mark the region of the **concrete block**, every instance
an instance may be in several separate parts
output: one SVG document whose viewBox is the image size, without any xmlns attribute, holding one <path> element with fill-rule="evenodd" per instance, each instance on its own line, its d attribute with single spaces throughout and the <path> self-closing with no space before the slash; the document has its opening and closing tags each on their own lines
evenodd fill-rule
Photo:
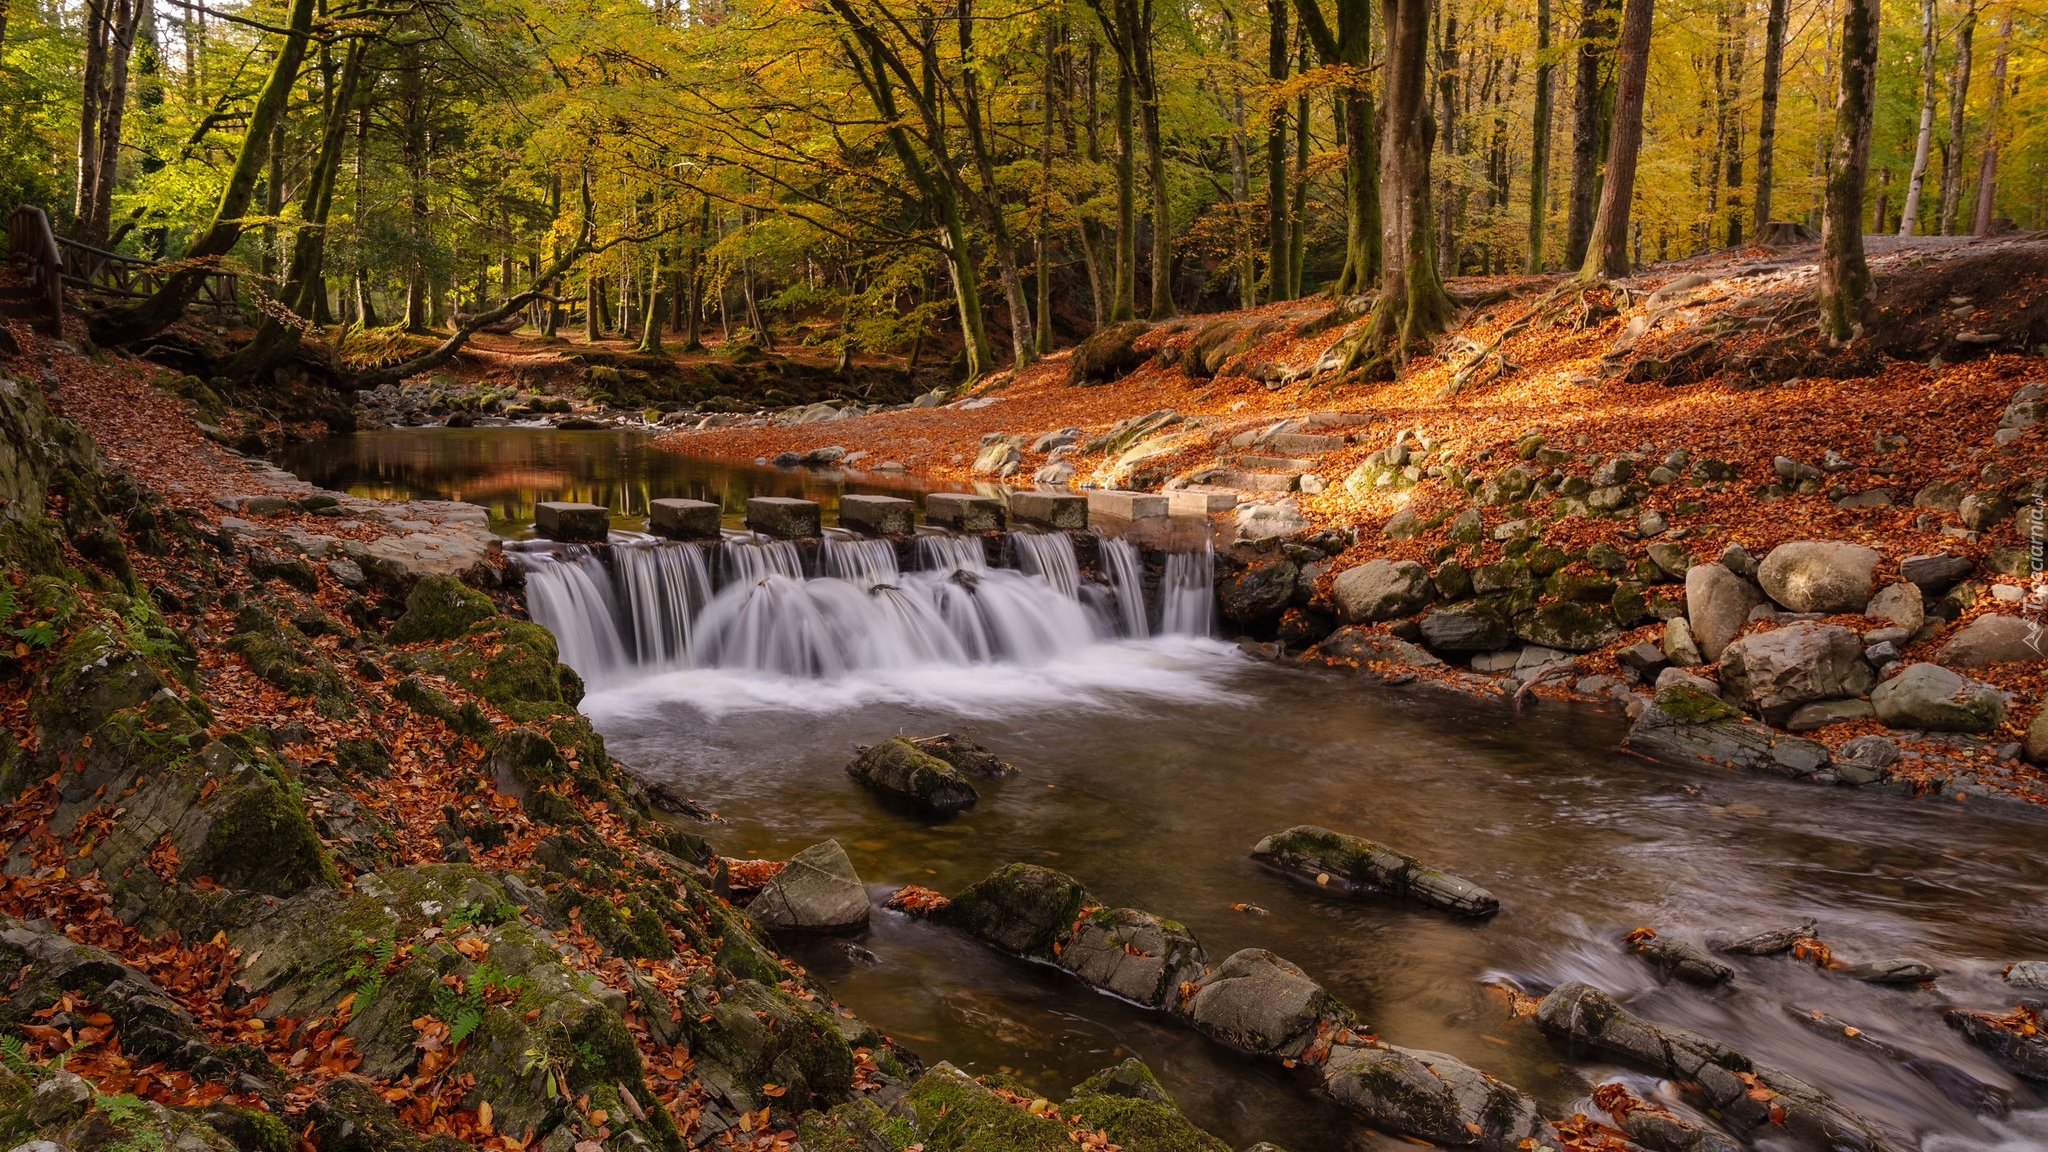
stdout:
<svg viewBox="0 0 2048 1152">
<path fill-rule="evenodd" d="M 1175 516 L 1206 516 L 1216 512 L 1231 510 L 1239 501 L 1235 492 L 1191 488 L 1171 491 L 1167 494 L 1169 514 Z"/>
<path fill-rule="evenodd" d="M 665 498 L 651 501 L 648 527 L 651 533 L 673 539 L 714 539 L 720 535 L 722 508 L 718 503 L 678 498 Z"/>
<path fill-rule="evenodd" d="M 1126 520 L 1135 520 L 1166 516 L 1168 512 L 1168 497 L 1164 495 L 1117 490 L 1095 490 L 1089 492 L 1087 498 L 1091 515 L 1111 517 Z"/>
<path fill-rule="evenodd" d="M 1064 530 L 1078 530 L 1086 527 L 1088 520 L 1088 501 L 1085 496 L 1075 493 L 1028 490 L 1020 490 L 1010 494 L 1007 510 L 1013 521 L 1021 521 Z"/>
<path fill-rule="evenodd" d="M 1005 509 L 1003 501 L 992 497 L 961 493 L 931 493 L 924 498 L 927 523 L 949 527 L 962 532 L 995 531 L 1004 527 Z"/>
<path fill-rule="evenodd" d="M 821 506 L 815 501 L 781 497 L 750 497 L 747 501 L 745 522 L 749 528 L 772 537 L 787 539 L 818 537 L 821 533 Z"/>
<path fill-rule="evenodd" d="M 915 503 L 907 499 L 875 495 L 846 494 L 839 497 L 838 520 L 840 527 L 873 535 L 907 534 L 914 530 Z"/>
<path fill-rule="evenodd" d="M 601 542 L 607 539 L 609 532 L 609 509 L 599 505 L 569 502 L 538 502 L 535 509 L 536 518 L 535 527 L 539 534 L 553 540 Z"/>
</svg>

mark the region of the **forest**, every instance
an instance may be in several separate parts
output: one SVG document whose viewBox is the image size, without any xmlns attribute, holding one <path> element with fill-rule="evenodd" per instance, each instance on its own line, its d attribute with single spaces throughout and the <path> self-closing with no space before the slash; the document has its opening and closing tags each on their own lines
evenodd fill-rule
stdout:
<svg viewBox="0 0 2048 1152">
<path fill-rule="evenodd" d="M 955 382 L 1018 365 L 1116 321 L 1223 310 L 1326 293 L 1375 299 L 1374 346 L 1392 366 L 1447 323 L 1447 278 L 1580 269 L 1595 275 L 1740 244 L 1778 227 L 1825 235 L 1848 308 L 1828 313 L 1838 339 L 1860 321 L 1855 233 L 1975 235 L 2048 226 L 2048 10 L 2032 0 L 1266 0 L 890 3 L 867 0 L 612 3 L 599 0 L 261 0 L 218 7 L 180 0 L 10 0 L 0 11 L 0 209 L 41 205 L 60 235 L 92 247 L 173 264 L 167 290 L 95 316 L 95 341 L 129 344 L 169 324 L 213 271 L 228 271 L 259 328 L 233 355 L 231 376 L 257 376 L 307 340 L 335 344 L 377 329 L 454 334 L 522 326 L 538 338 L 625 338 L 645 349 L 736 342 L 949 365 Z"/>
</svg>

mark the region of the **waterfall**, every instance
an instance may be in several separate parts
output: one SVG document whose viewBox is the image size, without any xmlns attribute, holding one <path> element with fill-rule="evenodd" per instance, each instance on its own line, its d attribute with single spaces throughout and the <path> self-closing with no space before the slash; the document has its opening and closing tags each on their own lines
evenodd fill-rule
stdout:
<svg viewBox="0 0 2048 1152">
<path fill-rule="evenodd" d="M 1212 633 L 1215 602 L 1213 578 L 1213 545 L 1206 544 L 1202 552 L 1174 553 L 1167 556 L 1160 592 L 1162 603 L 1161 633 L 1207 637 Z"/>
<path fill-rule="evenodd" d="M 1138 549 L 1125 538 L 1113 536 L 1101 536 L 1099 542 L 1102 566 L 1114 592 L 1124 635 L 1141 639 L 1150 635 L 1142 584 L 1143 568 Z"/>
<path fill-rule="evenodd" d="M 1011 536 L 1017 568 L 991 567 L 983 537 L 926 533 L 917 537 L 917 568 L 901 571 L 895 542 L 833 533 L 814 546 L 735 533 L 716 545 L 627 540 L 605 545 L 515 545 L 506 551 L 524 571 L 531 615 L 556 635 L 562 658 L 593 685 L 616 684 L 650 673 L 691 669 L 729 669 L 826 680 L 873 671 L 955 667 L 1000 662 L 1042 666 L 1108 639 L 1147 637 L 1142 561 L 1135 546 L 1117 537 L 1100 539 L 1103 579 L 1082 576 L 1073 541 L 1067 534 L 1030 532 Z M 1206 553 L 1167 558 L 1165 631 L 1207 634 L 1210 557 Z M 815 548 L 815 576 L 806 573 L 806 549 Z"/>
<path fill-rule="evenodd" d="M 1010 537 L 1015 546 L 1020 570 L 1039 577 L 1057 591 L 1071 598 L 1078 598 L 1080 586 L 1079 567 L 1072 539 L 1064 533 L 1015 532 Z"/>
</svg>

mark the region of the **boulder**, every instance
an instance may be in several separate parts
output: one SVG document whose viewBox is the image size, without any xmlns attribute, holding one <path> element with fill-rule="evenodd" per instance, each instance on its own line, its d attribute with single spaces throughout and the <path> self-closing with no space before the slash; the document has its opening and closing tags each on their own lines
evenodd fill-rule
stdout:
<svg viewBox="0 0 2048 1152">
<path fill-rule="evenodd" d="M 1680 681 L 1664 686 L 1638 717 L 1623 743 L 1631 750 L 1661 762 L 1696 769 L 1702 762 L 1769 772 L 1796 778 L 1809 778 L 1827 767 L 1830 761 L 1826 746 L 1812 740 L 1780 734 L 1765 726 L 1744 720 L 1735 708 L 1693 684 Z"/>
<path fill-rule="evenodd" d="M 1946 1011 L 1943 1016 L 1947 1023 L 2021 1077 L 2039 1083 L 2048 1083 L 2048 1033 L 2041 1029 L 2039 1012 L 2022 1007 L 2008 1013 L 1974 1012 L 1958 1008 Z"/>
<path fill-rule="evenodd" d="M 1900 582 L 1888 586 L 1876 594 L 1864 608 L 1864 616 L 1884 620 L 1911 633 L 1918 631 L 1924 621 L 1923 601 L 1924 595 L 1918 586 L 1909 582 Z"/>
<path fill-rule="evenodd" d="M 451 576 L 429 575 L 418 580 L 408 598 L 405 611 L 393 625 L 386 638 L 393 644 L 451 640 L 460 637 L 473 625 L 497 615 L 496 607 L 486 595 L 466 586 Z"/>
<path fill-rule="evenodd" d="M 2007 983 L 2016 987 L 2040 990 L 2048 990 L 2048 961 L 2021 961 L 2010 965 L 2004 973 L 2004 978 Z"/>
<path fill-rule="evenodd" d="M 1294 965 L 1269 951 L 1249 947 L 1233 954 L 1204 974 L 1182 1009 L 1199 1031 L 1222 1043 L 1254 1055 L 1297 1061 L 1323 1036 L 1349 1026 L 1353 1021 L 1350 1011 Z"/>
<path fill-rule="evenodd" d="M 1322 640 L 1316 647 L 1315 654 L 1327 663 L 1359 666 L 1380 663 L 1419 667 L 1440 666 L 1443 661 L 1415 644 L 1391 636 L 1375 634 L 1359 626 L 1341 627 Z"/>
<path fill-rule="evenodd" d="M 1844 699 L 1812 702 L 1802 705 L 1789 716 L 1781 725 L 1787 732 L 1800 733 L 1816 730 L 1836 724 L 1849 723 L 1874 716 L 1873 706 L 1864 699 Z"/>
<path fill-rule="evenodd" d="M 1070 936 L 1083 910 L 1097 903 L 1080 882 L 1062 872 L 1034 865 L 1017 863 L 1006 866 L 953 897 L 933 918 L 972 934 L 1010 954 L 1053 962 Z"/>
<path fill-rule="evenodd" d="M 1426 605 L 1434 593 L 1427 569 L 1418 562 L 1377 559 L 1339 574 L 1333 583 L 1332 592 L 1346 623 L 1364 623 L 1387 620 L 1411 614 Z"/>
<path fill-rule="evenodd" d="M 2005 707 L 1998 690 L 1989 685 L 1966 680 L 1952 670 L 1930 663 L 1914 663 L 1871 691 L 1871 703 L 1879 719 L 1889 727 L 1964 732 L 1990 732 L 2005 720 Z"/>
<path fill-rule="evenodd" d="M 1758 568 L 1758 581 L 1773 600 L 1792 611 L 1832 613 L 1861 612 L 1871 598 L 1874 571 L 1881 557 L 1874 549 L 1844 542 L 1796 541 L 1775 547 Z"/>
<path fill-rule="evenodd" d="M 866 925 L 869 918 L 869 903 L 865 888 L 846 853 L 836 840 L 828 840 L 793 855 L 785 867 L 768 882 L 748 906 L 747 913 L 757 923 L 770 930 L 841 931 Z"/>
<path fill-rule="evenodd" d="M 916 747 L 908 740 L 900 737 L 883 741 L 864 750 L 847 768 L 849 776 L 888 799 L 928 814 L 947 815 L 972 806 L 978 799 L 978 793 L 966 777 L 949 763 Z"/>
<path fill-rule="evenodd" d="M 911 743 L 920 751 L 944 761 L 967 775 L 987 779 L 999 779 L 1014 774 L 1016 769 L 987 748 L 959 734 L 945 733 L 938 735 L 911 739 Z"/>
<path fill-rule="evenodd" d="M 1727 646 L 1741 630 L 1753 609 L 1764 601 L 1762 594 L 1755 586 L 1720 563 L 1692 565 L 1685 573 L 1687 618 L 1694 642 L 1707 662 L 1718 661 Z"/>
<path fill-rule="evenodd" d="M 1978 617 L 1950 638 L 1936 654 L 1936 660 L 1943 664 L 1963 668 L 1973 668 L 1995 663 L 2048 659 L 2048 627 L 2018 617 L 1989 613 Z"/>
<path fill-rule="evenodd" d="M 1097 909 L 1081 917 L 1072 934 L 1060 950 L 1057 964 L 1093 986 L 1148 1008 L 1165 1009 L 1177 1006 L 1181 987 L 1200 978 L 1208 962 L 1205 951 L 1184 925 L 1135 908 Z"/>
<path fill-rule="evenodd" d="M 1802 623 L 1748 636 L 1729 645 L 1722 655 L 1720 681 L 1726 698 L 1774 723 L 1783 721 L 1801 705 L 1813 701 L 1859 697 L 1871 689 L 1876 677 L 1864 659 L 1861 638 L 1854 632 L 1841 626 Z"/>
<path fill-rule="evenodd" d="M 1770 1133 L 1773 1142 L 1818 1152 L 1900 1152 L 1900 1148 L 1869 1120 L 1845 1108 L 1824 1093 L 1785 1072 L 1755 1062 L 1735 1049 L 1689 1032 L 1665 1028 L 1630 1013 L 1609 996 L 1579 981 L 1561 984 L 1540 1002 L 1535 1018 L 1540 1029 L 1560 1042 L 1628 1062 L 1656 1075 L 1695 1084 L 1704 1104 L 1739 1137 Z"/>
<path fill-rule="evenodd" d="M 2031 723 L 2022 742 L 2022 755 L 2027 761 L 2036 765 L 2048 766 L 2048 707 L 2044 707 Z"/>
<path fill-rule="evenodd" d="M 1418 623 L 1425 643 L 1438 652 L 1480 652 L 1497 651 L 1507 647 L 1514 641 L 1514 632 L 1496 606 L 1485 602 L 1469 601 L 1430 610 Z"/>
<path fill-rule="evenodd" d="M 1570 652 L 1585 652 L 1602 647 L 1618 639 L 1621 628 L 1608 605 L 1561 601 L 1544 605 L 1515 617 L 1514 634 L 1529 643 Z"/>
<path fill-rule="evenodd" d="M 1968 558 L 1942 553 L 1906 557 L 1899 565 L 1900 576 L 1903 580 L 1916 586 L 1925 594 L 1939 596 L 1974 572 L 1974 562 Z"/>
<path fill-rule="evenodd" d="M 1068 367 L 1068 382 L 1074 386 L 1105 383 L 1117 379 L 1141 365 L 1149 358 L 1149 354 L 1135 350 L 1135 341 L 1150 330 L 1151 325 L 1144 321 L 1129 321 L 1102 328 L 1079 344 L 1070 356 Z"/>
<path fill-rule="evenodd" d="M 1127 1149 L 1158 1149 L 1176 1152 L 1230 1152 L 1229 1145 L 1188 1121 L 1145 1064 L 1134 1058 L 1126 1058 L 1122 1063 L 1104 1070 L 1075 1086 L 1059 1111 L 1077 1122 L 1080 1129 L 1102 1132 L 1111 1143 Z M 828 1147 L 819 1143 L 807 1147 Z"/>
<path fill-rule="evenodd" d="M 992 434 L 985 438 L 972 465 L 974 472 L 1004 477 L 1014 474 L 1019 469 L 1023 436 Z"/>
<path fill-rule="evenodd" d="M 1685 617 L 1675 617 L 1666 621 L 1661 648 L 1664 658 L 1673 666 L 1680 668 L 1698 667 L 1705 662 Z"/>
<path fill-rule="evenodd" d="M 1445 1146 L 1505 1150 L 1535 1147 L 1545 1126 L 1533 1102 L 1520 1091 L 1446 1054 L 1382 1045 L 1335 1047 L 1323 1068 L 1322 1091 L 1378 1128 Z"/>
<path fill-rule="evenodd" d="M 1467 916 L 1486 916 L 1498 911 L 1498 899 L 1477 884 L 1452 875 L 1384 845 L 1312 825 L 1301 825 L 1261 839 L 1252 850 L 1254 860 L 1346 893 L 1365 891 L 1378 892 Z"/>
<path fill-rule="evenodd" d="M 1630 933 L 1625 943 L 1631 952 L 1655 966 L 1666 975 L 1696 986 L 1713 987 L 1729 982 L 1734 976 L 1733 969 L 1712 957 L 1696 945 L 1643 928 Z"/>
<path fill-rule="evenodd" d="M 1221 614 L 1227 619 L 1248 625 L 1262 624 L 1277 618 L 1295 596 L 1300 571 L 1295 561 L 1283 559 L 1248 567 L 1243 571 L 1216 581 Z"/>
</svg>

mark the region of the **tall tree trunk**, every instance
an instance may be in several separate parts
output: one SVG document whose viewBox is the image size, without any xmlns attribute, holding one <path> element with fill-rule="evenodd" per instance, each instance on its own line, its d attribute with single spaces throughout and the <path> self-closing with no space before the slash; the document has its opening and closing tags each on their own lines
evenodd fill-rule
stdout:
<svg viewBox="0 0 2048 1152">
<path fill-rule="evenodd" d="M 1628 225 L 1643 127 L 1643 110 L 1653 18 L 1653 0 L 1627 0 L 1617 56 L 1615 108 L 1598 211 L 1581 274 L 1584 278 L 1625 275 L 1629 268 Z"/>
<path fill-rule="evenodd" d="M 1117 215 L 1115 246 L 1114 300 L 1110 318 L 1113 323 L 1135 319 L 1136 210 L 1135 205 L 1135 124 L 1134 81 L 1129 68 L 1120 58 L 1117 82 L 1116 117 L 1117 152 L 1115 167 Z"/>
<path fill-rule="evenodd" d="M 1303 94 L 1295 101 L 1294 130 L 1295 150 L 1290 189 L 1288 273 L 1290 277 L 1287 299 L 1301 298 L 1305 293 L 1306 240 L 1309 227 L 1306 200 L 1309 176 L 1311 106 L 1307 95 Z M 1305 47 L 1297 53 L 1297 72 L 1306 73 L 1309 63 Z"/>
<path fill-rule="evenodd" d="M 1926 172 L 1930 155 L 1935 106 L 1936 82 L 1936 0 L 1922 0 L 1922 27 L 1921 62 L 1922 96 L 1918 135 L 1899 231 L 1900 236 L 1912 236 L 1916 233 Z M 1845 43 L 1843 60 L 1846 77 L 1848 50 Z M 1839 139 L 1836 143 L 1835 159 L 1841 156 Z"/>
<path fill-rule="evenodd" d="M 117 178 L 129 84 L 128 79 L 131 60 L 137 37 L 138 23 L 147 7 L 138 0 L 110 0 L 111 23 L 107 30 L 106 88 L 100 103 L 100 124 L 97 141 L 99 156 L 94 168 L 95 179 L 84 232 L 88 243 L 104 246 L 109 235 L 112 197 Z"/>
<path fill-rule="evenodd" d="M 1956 30 L 1956 53 L 1950 80 L 1948 118 L 1948 142 L 1944 152 L 1939 228 L 1942 235 L 1956 235 L 1961 205 L 1966 106 L 1971 79 L 1973 38 L 1977 16 L 1975 0 L 1964 0 L 1965 12 Z"/>
<path fill-rule="evenodd" d="M 2012 14 L 2009 8 L 2001 17 L 1998 47 L 1994 57 L 1991 101 L 1985 123 L 1985 138 L 1978 176 L 1977 197 L 1972 229 L 1973 235 L 1981 237 L 1989 234 L 1992 225 L 1999 154 L 2001 121 L 2006 93 L 2007 59 L 2013 28 Z"/>
<path fill-rule="evenodd" d="M 1438 143 L 1445 161 L 1436 221 L 1438 270 L 1458 275 L 1457 229 L 1461 194 L 1453 185 L 1459 151 L 1459 78 L 1458 18 L 1455 12 L 1446 10 L 1449 0 L 1443 0 L 1446 9 L 1441 9 L 1441 37 L 1437 53 L 1437 87 L 1441 105 L 1441 115 L 1436 124 Z"/>
<path fill-rule="evenodd" d="M 1872 219 L 1871 230 L 1876 233 L 1884 233 L 1888 231 L 1888 225 L 1890 209 L 1889 198 L 1889 186 L 1891 178 L 1891 170 L 1888 166 L 1879 169 Z"/>
<path fill-rule="evenodd" d="M 1380 293 L 1370 318 L 1365 339 L 1390 365 L 1401 363 L 1443 329 L 1453 313 L 1453 304 L 1443 289 L 1434 258 L 1429 157 L 1434 129 L 1429 112 L 1429 0 L 1380 0 L 1386 51 L 1382 70 L 1385 104 L 1381 127 L 1379 191 L 1383 229 Z"/>
<path fill-rule="evenodd" d="M 1836 343 L 1851 340 L 1860 332 L 1872 302 L 1873 287 L 1862 240 L 1863 201 L 1877 80 L 1881 0 L 1848 0 L 1841 24 L 1840 92 L 1832 134 L 1832 157 L 1825 192 L 1819 284 L 1823 329 Z"/>
<path fill-rule="evenodd" d="M 245 136 L 208 229 L 189 248 L 179 270 L 171 274 L 157 292 L 137 305 L 101 311 L 89 323 L 94 342 L 106 345 L 124 344 L 152 335 L 182 317 L 186 305 L 195 298 L 212 266 L 232 248 L 241 235 L 241 225 L 262 166 L 271 129 L 283 112 L 310 39 L 314 0 L 291 0 L 286 35 L 272 69 L 249 114 Z"/>
<path fill-rule="evenodd" d="M 1090 288 L 1091 317 L 1094 328 L 1102 328 L 1113 308 L 1111 300 L 1113 285 L 1105 285 L 1103 259 L 1105 245 L 1102 226 L 1090 216 L 1083 216 L 1077 229 Z M 1085 121 L 1086 155 L 1091 173 L 1097 171 L 1102 161 L 1098 89 L 1099 67 L 1099 43 L 1092 38 L 1088 42 L 1084 68 L 1079 79 L 1085 88 Z"/>
<path fill-rule="evenodd" d="M 282 275 L 276 222 L 282 214 L 284 201 L 284 160 L 286 137 L 284 117 L 280 117 L 273 128 L 267 173 L 264 180 L 264 212 L 266 219 L 261 229 L 261 248 L 259 266 L 261 276 L 274 281 Z"/>
<path fill-rule="evenodd" d="M 1532 139 L 1529 204 L 1528 245 L 1525 269 L 1530 274 L 1540 273 L 1544 267 L 1544 247 L 1547 218 L 1546 208 L 1552 112 L 1552 86 L 1554 63 L 1551 58 L 1551 0 L 1537 0 L 1537 62 L 1532 120 Z"/>
<path fill-rule="evenodd" d="M 1725 243 L 1731 247 L 1742 244 L 1744 223 L 1741 201 L 1744 184 L 1745 138 L 1745 120 L 1741 113 L 1746 75 L 1748 38 L 1746 0 L 1735 0 L 1730 22 L 1727 76 L 1729 109 L 1727 117 L 1727 136 L 1725 153 L 1726 222 Z"/>
<path fill-rule="evenodd" d="M 1151 187 L 1151 270 L 1150 319 L 1156 322 L 1178 314 L 1173 295 L 1172 245 L 1173 225 L 1160 118 L 1160 88 L 1153 57 L 1153 0 L 1117 0 L 1131 23 L 1131 39 L 1140 100 L 1140 123 L 1146 149 L 1148 183 Z"/>
<path fill-rule="evenodd" d="M 1567 267 L 1578 268 L 1583 264 L 1601 190 L 1601 162 L 1608 149 L 1608 133 L 1613 94 L 1613 75 L 1610 68 L 1615 0 L 1582 0 L 1573 99 L 1572 179 L 1569 194 L 1565 256 Z"/>
<path fill-rule="evenodd" d="M 1044 32 L 1040 190 L 1035 241 L 1035 285 L 1037 297 L 1037 326 L 1035 349 L 1039 355 L 1050 353 L 1053 342 L 1049 242 L 1051 227 L 1054 122 L 1057 90 L 1055 64 L 1062 32 L 1051 18 L 1046 18 Z"/>
<path fill-rule="evenodd" d="M 87 0 L 85 11 L 85 57 L 83 71 L 76 162 L 77 175 L 72 214 L 75 234 L 89 241 L 86 230 L 96 196 L 97 170 L 100 154 L 98 143 L 102 95 L 109 48 L 113 0 Z"/>
<path fill-rule="evenodd" d="M 956 0 L 959 48 L 965 64 L 960 77 L 961 119 L 967 129 L 967 140 L 979 182 L 980 195 L 977 199 L 984 226 L 990 231 L 996 252 L 999 274 L 1009 314 L 1014 368 L 1021 369 L 1033 360 L 1034 330 L 1029 299 L 1025 296 L 1019 271 L 1018 244 L 1005 218 L 1001 194 L 995 175 L 992 151 L 982 121 L 973 33 L 975 19 L 970 0 Z"/>
<path fill-rule="evenodd" d="M 1268 299 L 1274 301 L 1290 299 L 1292 283 L 1289 258 L 1290 246 L 1288 199 L 1289 191 L 1287 146 L 1288 109 L 1286 101 L 1275 98 L 1268 113 L 1266 145 L 1267 191 L 1266 198 Z M 1269 20 L 1268 76 L 1277 86 L 1289 75 L 1288 0 L 1266 0 Z"/>
<path fill-rule="evenodd" d="M 653 354 L 662 352 L 661 332 L 664 320 L 669 309 L 669 277 L 661 268 L 658 252 L 651 278 L 654 286 L 651 299 L 647 306 L 642 335 L 635 351 L 645 354 Z"/>
<path fill-rule="evenodd" d="M 1761 82 L 1759 130 L 1757 148 L 1756 186 L 1753 196 L 1753 235 L 1763 235 L 1771 221 L 1774 155 L 1777 117 L 1786 27 L 1787 0 L 1768 0 L 1768 8 Z"/>
<path fill-rule="evenodd" d="M 1231 84 L 1231 105 L 1232 129 L 1230 139 L 1231 190 L 1234 230 L 1233 243 L 1240 308 L 1248 309 L 1257 306 L 1256 262 L 1253 250 L 1254 209 L 1250 199 L 1250 166 L 1245 101 L 1242 85 L 1234 80 Z M 1237 35 L 1233 20 L 1225 26 L 1229 29 L 1228 47 L 1232 58 L 1237 58 Z"/>
</svg>

